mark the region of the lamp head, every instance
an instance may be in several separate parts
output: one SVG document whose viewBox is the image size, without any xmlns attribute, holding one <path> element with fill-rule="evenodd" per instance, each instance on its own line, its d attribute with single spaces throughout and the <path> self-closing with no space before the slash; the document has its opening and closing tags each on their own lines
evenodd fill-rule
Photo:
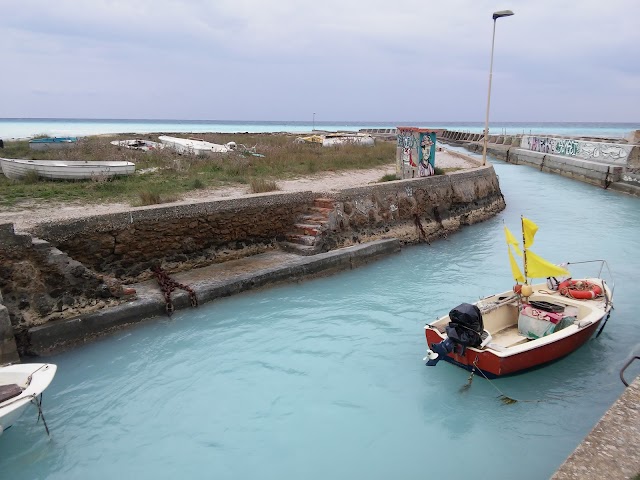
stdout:
<svg viewBox="0 0 640 480">
<path fill-rule="evenodd" d="M 494 21 L 502 17 L 511 16 L 515 13 L 510 10 L 503 10 L 501 11 L 494 12 L 492 17 Z"/>
</svg>

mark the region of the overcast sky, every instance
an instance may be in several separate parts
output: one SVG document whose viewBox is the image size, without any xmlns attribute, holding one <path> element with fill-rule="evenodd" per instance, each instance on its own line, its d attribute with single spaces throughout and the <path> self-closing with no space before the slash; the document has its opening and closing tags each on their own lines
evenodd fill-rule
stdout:
<svg viewBox="0 0 640 480">
<path fill-rule="evenodd" d="M 512 9 L 516 15 L 497 20 L 491 103 L 491 121 L 570 121 L 635 122 L 640 120 L 640 0 L 445 0 L 127 0 L 2 0 L 0 14 L 0 83 L 2 90 L 0 117 L 127 118 L 158 119 L 275 120 L 321 120 L 384 121 L 484 121 L 486 106 L 494 10 Z"/>
</svg>

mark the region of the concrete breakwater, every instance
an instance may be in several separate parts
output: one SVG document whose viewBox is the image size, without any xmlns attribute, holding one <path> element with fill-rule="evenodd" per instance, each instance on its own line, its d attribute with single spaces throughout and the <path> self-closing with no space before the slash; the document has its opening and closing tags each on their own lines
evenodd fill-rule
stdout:
<svg viewBox="0 0 640 480">
<path fill-rule="evenodd" d="M 634 195 L 640 195 L 640 148 L 638 132 L 625 139 L 614 139 L 590 137 L 571 137 L 540 135 L 489 135 L 487 152 L 510 163 L 527 165 L 605 188 L 609 188 Z M 439 136 L 440 141 L 463 146 L 471 151 L 482 152 L 484 134 L 453 131 L 444 131 Z"/>
<path fill-rule="evenodd" d="M 164 309 L 161 294 L 151 300 L 152 307 L 126 310 L 125 306 L 149 301 L 149 297 L 127 295 L 126 286 L 140 287 L 146 281 L 154 282 L 152 268 L 160 267 L 171 275 L 195 271 L 213 265 L 225 266 L 242 260 L 245 271 L 252 271 L 251 259 L 279 250 L 283 246 L 305 255 L 339 252 L 343 249 L 381 240 L 397 239 L 400 244 L 428 241 L 490 217 L 502 210 L 505 205 L 493 167 L 487 166 L 451 174 L 381 183 L 339 191 L 260 194 L 227 200 L 179 205 L 134 208 L 127 212 L 39 225 L 28 234 L 15 234 L 12 223 L 0 226 L 0 287 L 3 297 L 0 308 L 0 333 L 7 342 L 0 353 L 9 351 L 14 340 L 20 354 L 39 354 L 56 345 L 78 343 L 120 325 L 163 313 Z M 269 284 L 269 273 L 262 273 L 261 282 L 244 281 L 242 289 L 232 288 L 230 293 Z M 313 270 L 314 274 L 335 269 L 335 264 L 330 261 Z M 46 334 L 64 323 L 64 339 Z M 198 295 L 208 300 L 215 298 L 204 285 Z M 367 259 L 384 252 L 379 248 L 366 252 Z M 283 276 L 273 274 L 274 281 L 283 281 Z M 294 273 L 290 279 L 300 278 L 303 273 Z M 341 263 L 346 269 L 355 262 Z"/>
</svg>

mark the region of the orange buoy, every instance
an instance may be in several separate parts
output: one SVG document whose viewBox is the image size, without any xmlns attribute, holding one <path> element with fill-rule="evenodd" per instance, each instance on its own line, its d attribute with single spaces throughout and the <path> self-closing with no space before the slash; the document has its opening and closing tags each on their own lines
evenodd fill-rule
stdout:
<svg viewBox="0 0 640 480">
<path fill-rule="evenodd" d="M 565 296 L 576 299 L 593 299 L 602 295 L 603 292 L 601 287 L 594 283 L 584 280 L 573 280 L 569 279 L 562 282 L 558 287 L 558 291 Z"/>
</svg>

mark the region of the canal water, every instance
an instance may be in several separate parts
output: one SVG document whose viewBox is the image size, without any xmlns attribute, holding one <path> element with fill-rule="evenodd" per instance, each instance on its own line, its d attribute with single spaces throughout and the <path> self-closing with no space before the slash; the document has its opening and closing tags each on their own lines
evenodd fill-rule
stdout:
<svg viewBox="0 0 640 480">
<path fill-rule="evenodd" d="M 389 479 L 459 478 L 532 479 L 549 478 L 623 391 L 618 371 L 640 341 L 636 300 L 639 284 L 640 200 L 526 167 L 494 161 L 508 207 L 500 215 L 428 245 L 419 245 L 360 268 L 333 276 L 242 294 L 152 321 L 65 353 L 43 359 L 58 364 L 58 375 L 45 393 L 44 408 L 52 436 L 48 439 L 34 409 L 0 437 L 0 470 L 2 478 L 51 479 L 174 478 L 259 479 Z M 448 312 L 455 305 L 512 287 L 502 221 L 517 233 L 521 213 L 536 222 L 540 228 L 532 250 L 554 262 L 607 258 L 615 279 L 614 311 L 603 333 L 563 360 L 529 373 L 489 382 L 477 376 L 467 389 L 468 372 L 442 361 L 436 368 L 424 367 L 424 324 Z M 501 393 L 519 401 L 513 405 L 501 402 Z"/>
</svg>

